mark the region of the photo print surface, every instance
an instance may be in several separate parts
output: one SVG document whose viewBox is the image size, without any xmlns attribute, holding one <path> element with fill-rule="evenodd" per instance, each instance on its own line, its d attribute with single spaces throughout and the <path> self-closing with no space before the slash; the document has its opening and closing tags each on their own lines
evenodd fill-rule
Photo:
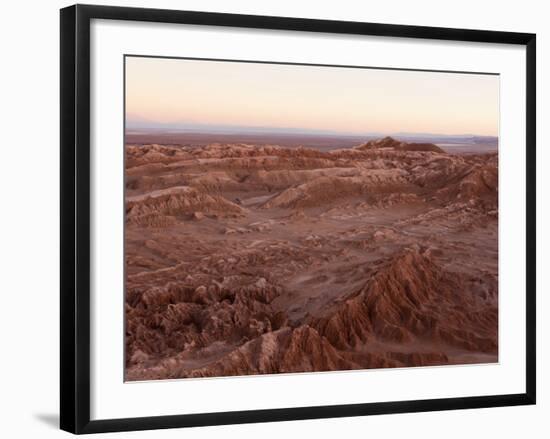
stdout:
<svg viewBox="0 0 550 439">
<path fill-rule="evenodd" d="M 492 74 L 154 57 L 125 56 L 125 380 L 132 381 L 488 363 L 498 362 L 498 173 L 499 75 Z"/>
</svg>

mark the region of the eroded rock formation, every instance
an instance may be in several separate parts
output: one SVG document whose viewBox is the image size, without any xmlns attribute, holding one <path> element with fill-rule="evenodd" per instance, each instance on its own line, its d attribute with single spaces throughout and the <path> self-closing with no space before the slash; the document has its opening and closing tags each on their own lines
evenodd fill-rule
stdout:
<svg viewBox="0 0 550 439">
<path fill-rule="evenodd" d="M 498 361 L 498 155 L 452 155 L 433 144 L 411 144 L 384 137 L 353 148 L 323 152 L 313 149 L 270 146 L 212 144 L 204 147 L 157 145 L 126 145 L 126 379 L 135 380 L 454 364 Z"/>
</svg>

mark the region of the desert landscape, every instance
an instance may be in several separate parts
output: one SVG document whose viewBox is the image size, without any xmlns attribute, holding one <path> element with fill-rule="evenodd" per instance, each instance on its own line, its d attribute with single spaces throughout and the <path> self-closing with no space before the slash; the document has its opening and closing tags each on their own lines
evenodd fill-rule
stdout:
<svg viewBox="0 0 550 439">
<path fill-rule="evenodd" d="M 476 148 L 458 153 L 428 142 L 407 142 L 387 136 L 345 147 L 285 145 L 206 142 L 199 144 L 127 143 L 125 147 L 126 381 L 146 380 L 481 363 L 498 362 L 498 156 L 495 148 Z"/>
<path fill-rule="evenodd" d="M 472 73 L 284 63 L 127 55 L 125 61 L 124 177 L 125 190 L 124 244 L 125 252 L 125 381 L 136 381 L 370 369 L 498 363 L 498 204 L 499 74 Z"/>
</svg>

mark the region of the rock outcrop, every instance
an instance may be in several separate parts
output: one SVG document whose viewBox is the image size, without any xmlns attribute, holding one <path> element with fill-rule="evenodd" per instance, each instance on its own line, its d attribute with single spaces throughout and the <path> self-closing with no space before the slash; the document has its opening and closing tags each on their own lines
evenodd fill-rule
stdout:
<svg viewBox="0 0 550 439">
<path fill-rule="evenodd" d="M 399 151 L 428 151 L 433 152 L 444 153 L 444 150 L 432 143 L 409 143 L 396 140 L 393 138 L 388 136 L 381 139 L 368 141 L 364 144 L 360 145 L 357 149 L 363 150 L 366 149 L 384 149 L 388 148 Z"/>
</svg>

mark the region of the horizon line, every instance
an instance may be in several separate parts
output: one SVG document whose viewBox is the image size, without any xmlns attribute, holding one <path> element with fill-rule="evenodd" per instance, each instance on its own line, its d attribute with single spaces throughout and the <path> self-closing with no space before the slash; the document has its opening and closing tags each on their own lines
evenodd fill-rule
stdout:
<svg viewBox="0 0 550 439">
<path fill-rule="evenodd" d="M 499 134 L 479 134 L 471 132 L 461 133 L 441 133 L 421 131 L 420 132 L 402 131 L 394 131 L 390 132 L 384 131 L 348 132 L 333 130 L 329 130 L 288 127 L 251 126 L 237 125 L 197 124 L 193 126 L 177 125 L 166 125 L 132 126 L 132 122 L 125 122 L 125 132 L 132 131 L 142 131 L 147 132 L 153 131 L 173 134 L 184 133 L 211 134 L 262 134 L 295 135 L 299 134 L 306 135 L 342 136 L 349 137 L 372 136 L 418 136 L 435 137 L 439 136 L 444 137 L 486 137 L 499 138 Z"/>
</svg>

